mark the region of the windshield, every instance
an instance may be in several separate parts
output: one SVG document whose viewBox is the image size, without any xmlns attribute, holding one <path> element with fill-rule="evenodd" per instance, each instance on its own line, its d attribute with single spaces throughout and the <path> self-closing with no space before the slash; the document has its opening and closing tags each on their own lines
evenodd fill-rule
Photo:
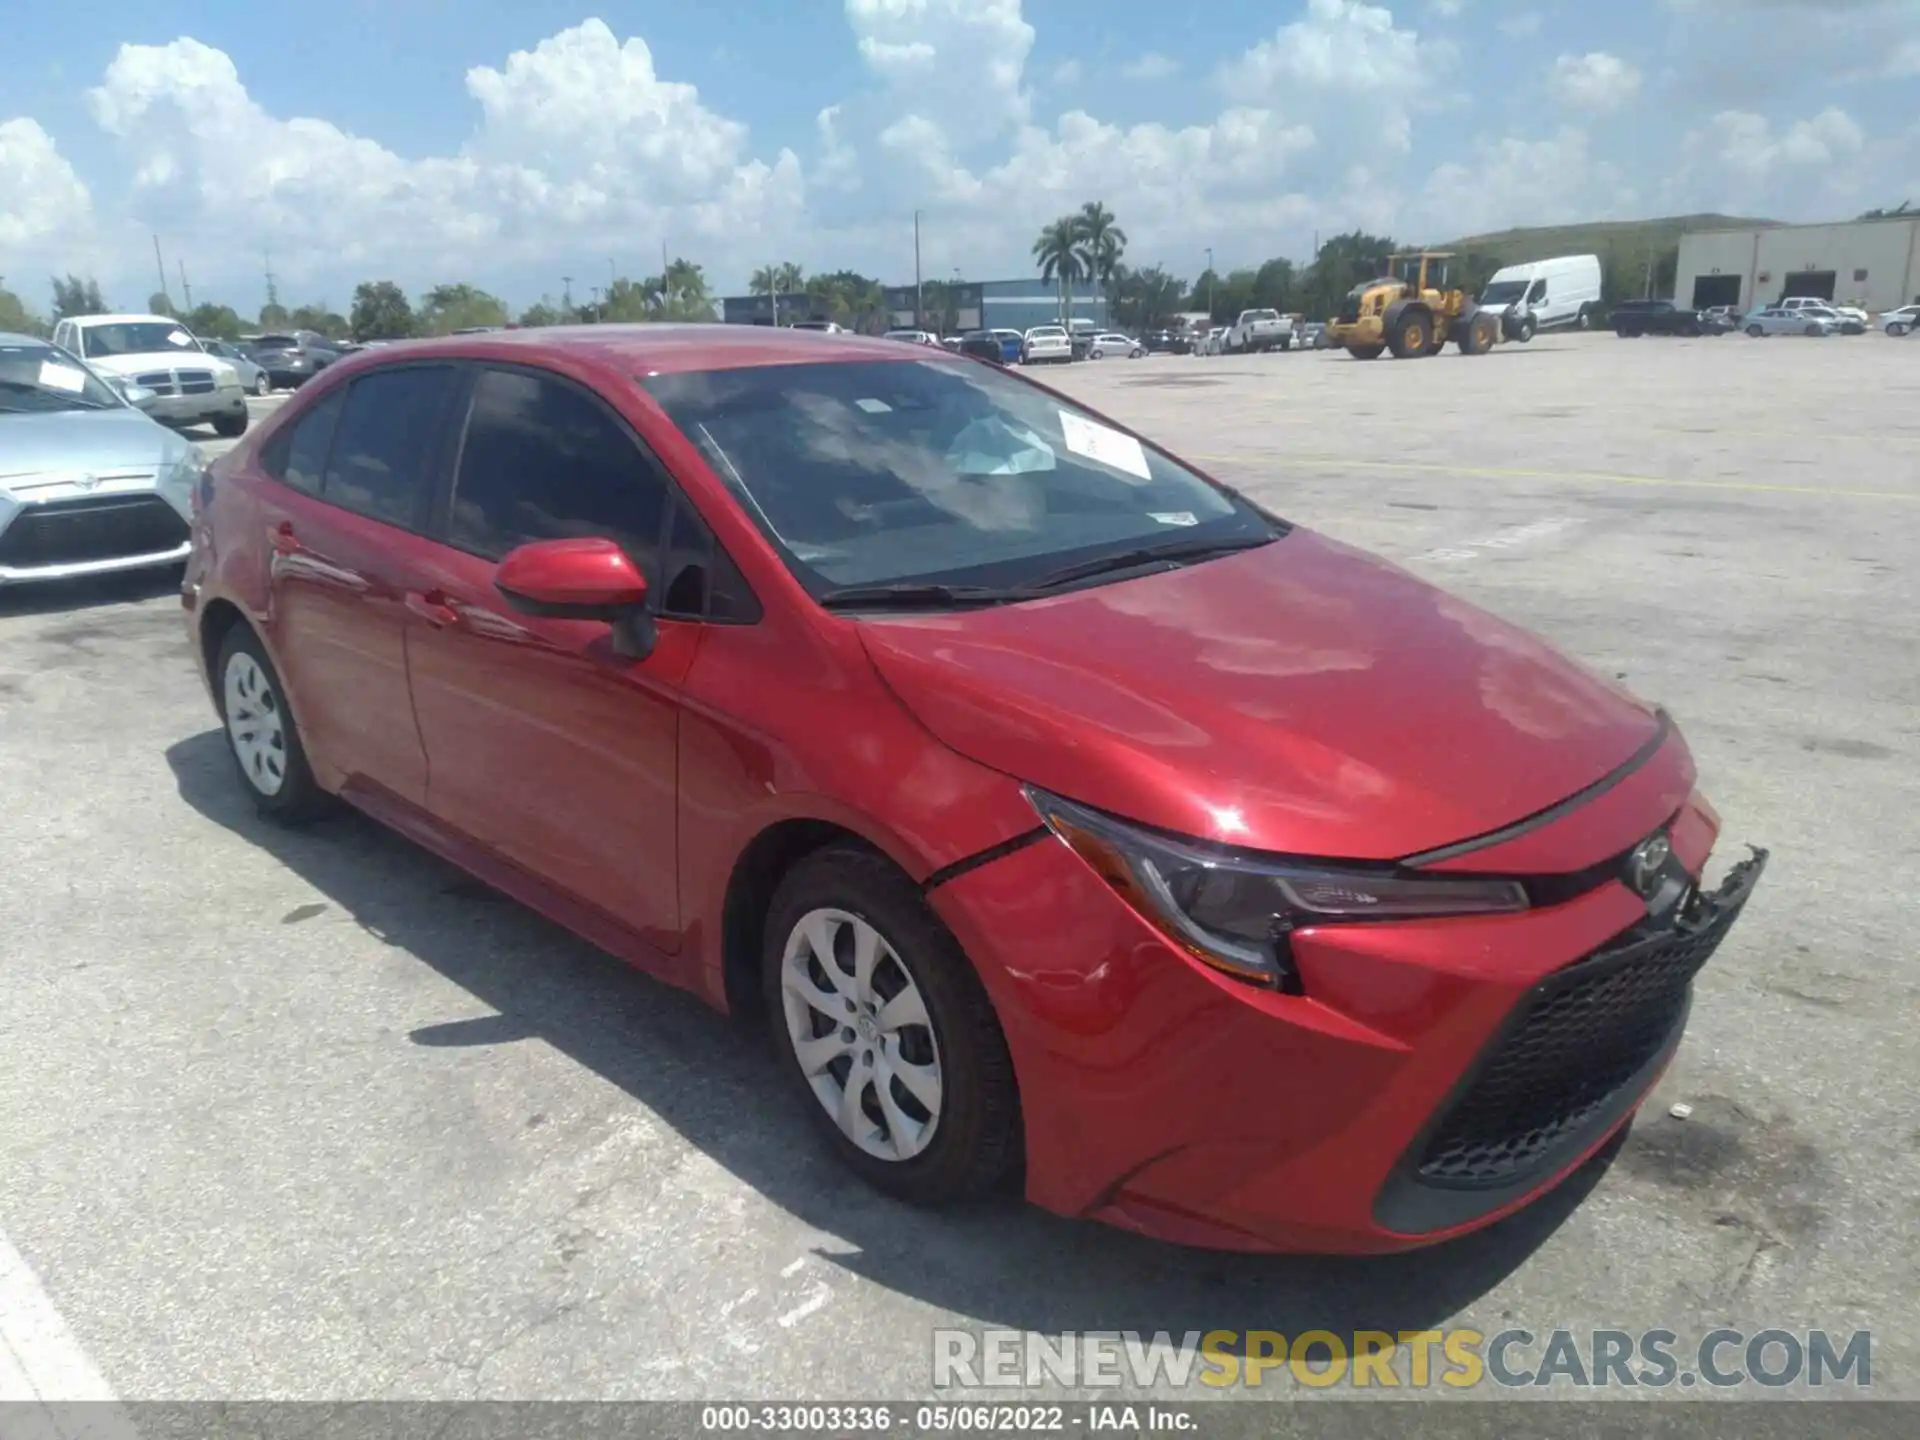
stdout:
<svg viewBox="0 0 1920 1440">
<path fill-rule="evenodd" d="M 194 352 L 198 349 L 193 337 L 176 323 L 157 320 L 149 321 L 119 322 L 81 328 L 81 337 L 84 354 L 89 358 L 103 358 L 173 351 Z"/>
<path fill-rule="evenodd" d="M 1062 327 L 1054 326 L 1039 326 L 1026 332 L 1028 337 L 1053 338 L 1064 336 L 1066 332 Z"/>
<path fill-rule="evenodd" d="M 643 384 L 728 486 L 803 584 L 816 595 L 849 585 L 924 583 L 1018 586 L 1085 558 L 1173 540 L 1244 542 L 1273 535 L 1272 522 L 1233 496 L 1042 389 L 989 368 L 931 358 L 925 361 L 771 366 L 651 377 Z"/>
<path fill-rule="evenodd" d="M 1276 311 L 1268 309 L 1248 311 L 1243 318 L 1249 321 L 1257 322 L 1262 321 L 1274 321 L 1279 318 Z"/>
<path fill-rule="evenodd" d="M 25 413 L 61 410 L 118 408 L 123 402 L 106 384 L 67 353 L 42 342 L 0 342 L 0 413 Z"/>
<path fill-rule="evenodd" d="M 1520 299 L 1526 292 L 1529 284 L 1525 279 L 1510 281 L 1495 281 L 1488 284 L 1482 293 L 1480 300 L 1483 305 L 1500 305 L 1509 304 Z"/>
</svg>

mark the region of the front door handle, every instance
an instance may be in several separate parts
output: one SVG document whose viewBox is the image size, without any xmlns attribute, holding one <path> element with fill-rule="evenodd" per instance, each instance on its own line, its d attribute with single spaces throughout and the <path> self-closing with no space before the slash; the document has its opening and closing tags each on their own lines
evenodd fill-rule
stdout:
<svg viewBox="0 0 1920 1440">
<path fill-rule="evenodd" d="M 436 628 L 442 628 L 456 624 L 459 618 L 458 613 L 448 603 L 444 593 L 436 589 L 426 592 L 407 592 L 404 602 L 408 611 Z"/>
<path fill-rule="evenodd" d="M 270 531 L 270 541 L 272 549 L 277 553 L 283 555 L 292 555 L 299 551 L 300 545 L 291 522 L 283 522 Z"/>
</svg>

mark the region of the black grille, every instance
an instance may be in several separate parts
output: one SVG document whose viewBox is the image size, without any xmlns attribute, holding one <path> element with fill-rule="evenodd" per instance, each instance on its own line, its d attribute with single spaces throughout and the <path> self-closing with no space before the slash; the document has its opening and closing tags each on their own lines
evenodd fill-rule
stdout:
<svg viewBox="0 0 1920 1440">
<path fill-rule="evenodd" d="M 22 510 L 0 535 L 0 564 L 12 568 L 35 568 L 164 553 L 175 549 L 188 538 L 188 528 L 176 512 L 158 496 L 144 495 L 75 500 L 30 506 Z"/>
<path fill-rule="evenodd" d="M 1342 323 L 1355 323 L 1359 318 L 1361 301 L 1356 297 L 1348 297 L 1342 304 L 1338 313 L 1338 321 Z"/>
<path fill-rule="evenodd" d="M 182 371 L 176 373 L 182 394 L 197 394 L 210 393 L 216 388 L 212 371 Z"/>
<path fill-rule="evenodd" d="M 1471 1081 L 1427 1142 L 1416 1167 L 1420 1180 L 1431 1185 L 1478 1188 L 1509 1184 L 1523 1177 L 1563 1140 L 1588 1122 L 1661 1052 L 1685 1013 L 1692 980 L 1718 946 L 1740 909 L 1730 905 L 1703 928 L 1692 932 L 1670 930 L 1609 947 L 1546 978 L 1524 998 Z"/>
<path fill-rule="evenodd" d="M 171 372 L 154 372 L 134 376 L 134 384 L 154 390 L 156 394 L 169 395 L 174 394 L 174 378 Z"/>
</svg>

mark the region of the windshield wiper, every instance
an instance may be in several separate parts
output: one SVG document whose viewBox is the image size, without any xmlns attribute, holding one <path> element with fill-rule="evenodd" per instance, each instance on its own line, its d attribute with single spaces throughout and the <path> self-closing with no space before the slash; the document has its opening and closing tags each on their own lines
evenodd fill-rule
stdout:
<svg viewBox="0 0 1920 1440">
<path fill-rule="evenodd" d="M 1048 573 L 1031 582 L 1031 587 L 1038 590 L 1050 590 L 1082 579 L 1163 562 L 1193 561 L 1264 546 L 1279 537 L 1277 533 L 1269 532 L 1261 535 L 1209 540 L 1191 539 L 1135 548 L 1098 557 Z"/>
<path fill-rule="evenodd" d="M 900 582 L 843 586 L 828 591 L 819 597 L 819 603 L 827 609 L 861 609 L 959 608 L 966 606 L 999 604 L 1037 598 L 1031 589 L 915 582 Z"/>
</svg>

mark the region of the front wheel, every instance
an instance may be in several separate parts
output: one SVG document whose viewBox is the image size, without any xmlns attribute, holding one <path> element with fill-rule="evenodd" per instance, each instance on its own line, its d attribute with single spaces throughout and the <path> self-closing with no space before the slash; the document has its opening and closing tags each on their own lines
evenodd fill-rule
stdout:
<svg viewBox="0 0 1920 1440">
<path fill-rule="evenodd" d="M 1908 329 L 1906 325 L 1896 322 L 1885 326 L 1886 333 L 1889 337 L 1898 338 L 1904 335 Z"/>
<path fill-rule="evenodd" d="M 862 849 L 835 846 L 806 857 L 783 880 L 768 911 L 763 978 L 776 1049 L 807 1114 L 845 1164 L 878 1189 L 913 1203 L 937 1205 L 991 1192 L 1009 1178 L 1021 1159 L 1019 1105 L 1010 1055 L 992 1006 L 970 962 L 907 877 L 883 857 Z"/>
<path fill-rule="evenodd" d="M 1536 333 L 1536 321 L 1529 316 L 1522 319 L 1518 325 L 1515 338 L 1522 344 L 1529 343 Z"/>
<path fill-rule="evenodd" d="M 256 807 L 268 817 L 291 823 L 310 818 L 327 810 L 330 801 L 312 776 L 299 731 L 279 677 L 257 634 L 243 622 L 228 630 L 215 661 L 214 689 L 231 756 Z"/>
<path fill-rule="evenodd" d="M 1386 348 L 1383 344 L 1373 343 L 1371 344 L 1351 344 L 1346 347 L 1351 357 L 1357 360 L 1374 360 L 1380 357 Z"/>
<path fill-rule="evenodd" d="M 252 394 L 261 397 L 270 396 L 272 389 L 271 379 L 263 370 L 257 377 L 252 388 Z"/>
<path fill-rule="evenodd" d="M 217 435 L 223 438 L 238 438 L 246 432 L 249 422 L 249 416 L 244 407 L 238 414 L 218 416 L 212 422 L 212 427 Z"/>
<path fill-rule="evenodd" d="M 1578 311 L 1575 322 L 1575 328 L 1580 331 L 1587 331 L 1591 329 L 1593 323 L 1591 310 L 1584 306 Z"/>
<path fill-rule="evenodd" d="M 1758 323 L 1747 326 L 1746 333 L 1753 338 L 1762 338 L 1765 333 L 1763 328 Z"/>
</svg>

